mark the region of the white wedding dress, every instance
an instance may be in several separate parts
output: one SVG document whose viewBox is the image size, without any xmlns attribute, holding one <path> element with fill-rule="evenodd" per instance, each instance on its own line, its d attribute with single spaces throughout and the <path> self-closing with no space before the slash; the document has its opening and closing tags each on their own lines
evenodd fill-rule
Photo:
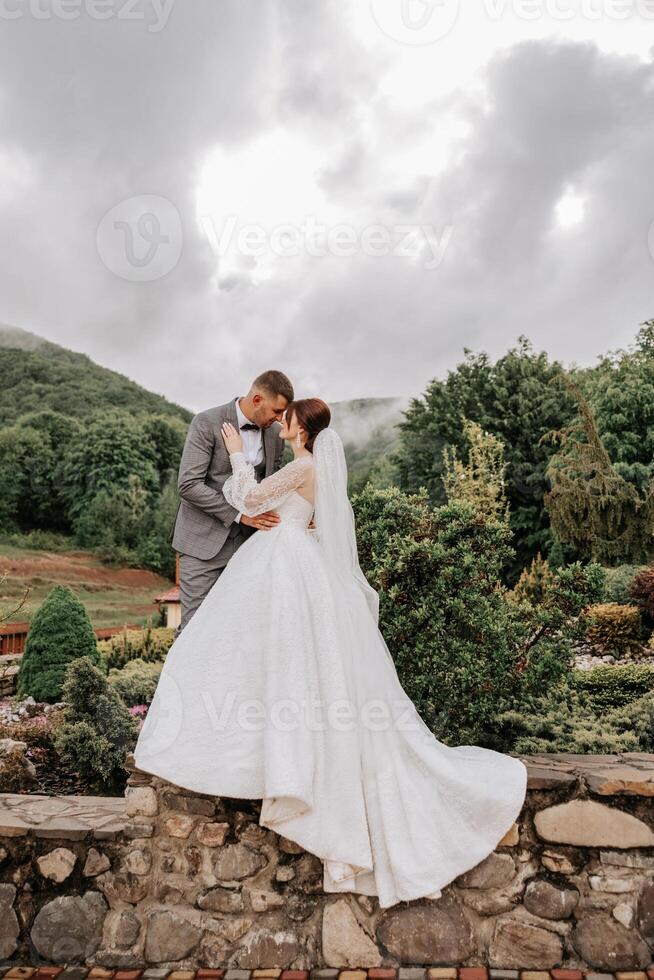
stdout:
<svg viewBox="0 0 654 980">
<path fill-rule="evenodd" d="M 354 522 L 346 490 L 346 473 L 341 441 L 329 427 L 315 439 L 314 458 L 300 457 L 259 483 L 242 453 L 231 455 L 234 472 L 222 491 L 231 504 L 251 515 L 275 508 L 282 520 L 274 529 L 254 534 L 238 549 L 192 619 L 171 646 L 134 752 L 136 767 L 187 789 L 218 796 L 262 800 L 259 822 L 322 858 L 324 892 L 355 892 L 377 897 L 381 908 L 421 897 L 439 898 L 443 887 L 491 853 L 519 815 L 526 794 L 527 769 L 519 758 L 472 745 L 449 747 L 435 738 L 402 687 L 391 656 L 377 625 L 377 595 L 364 579 L 355 554 Z M 316 532 L 308 528 L 315 506 L 298 492 L 315 460 Z"/>
</svg>

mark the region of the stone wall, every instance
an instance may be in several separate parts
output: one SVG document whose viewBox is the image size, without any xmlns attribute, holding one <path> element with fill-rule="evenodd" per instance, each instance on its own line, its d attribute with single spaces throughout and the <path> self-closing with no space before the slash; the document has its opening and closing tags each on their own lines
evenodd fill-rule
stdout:
<svg viewBox="0 0 654 980">
<path fill-rule="evenodd" d="M 91 798 L 15 799 L 0 805 L 0 906 L 0 954 L 4 962 L 71 963 L 106 966 L 281 968 L 483 965 L 511 969 L 566 967 L 610 971 L 649 967 L 654 946 L 654 756 L 630 752 L 620 756 L 551 755 L 525 758 L 529 768 L 529 789 L 522 815 L 490 857 L 448 886 L 439 900 L 420 900 L 380 910 L 375 897 L 323 893 L 321 860 L 258 824 L 260 802 L 196 795 L 131 768 L 125 801 L 100 801 Z M 95 808 L 95 816 L 83 815 L 84 806 Z"/>
</svg>

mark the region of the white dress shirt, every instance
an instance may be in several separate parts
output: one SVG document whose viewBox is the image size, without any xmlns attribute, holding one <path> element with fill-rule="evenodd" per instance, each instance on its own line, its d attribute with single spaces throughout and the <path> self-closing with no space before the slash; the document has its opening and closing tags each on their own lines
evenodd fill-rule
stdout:
<svg viewBox="0 0 654 980">
<path fill-rule="evenodd" d="M 263 461 L 263 439 L 261 429 L 257 430 L 241 430 L 240 426 L 250 422 L 241 410 L 238 396 L 235 401 L 236 412 L 238 421 L 239 430 L 243 443 L 243 450 L 246 461 L 254 466 L 256 466 Z M 242 511 L 235 516 L 235 521 L 240 522 L 242 515 Z"/>
</svg>

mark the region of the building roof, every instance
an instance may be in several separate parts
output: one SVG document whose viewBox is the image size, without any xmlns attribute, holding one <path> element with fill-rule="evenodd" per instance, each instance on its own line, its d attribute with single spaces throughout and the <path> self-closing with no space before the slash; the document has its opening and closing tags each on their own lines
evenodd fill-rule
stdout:
<svg viewBox="0 0 654 980">
<path fill-rule="evenodd" d="M 175 585 L 165 592 L 154 598 L 154 602 L 159 603 L 180 603 L 180 593 L 179 586 Z"/>
</svg>

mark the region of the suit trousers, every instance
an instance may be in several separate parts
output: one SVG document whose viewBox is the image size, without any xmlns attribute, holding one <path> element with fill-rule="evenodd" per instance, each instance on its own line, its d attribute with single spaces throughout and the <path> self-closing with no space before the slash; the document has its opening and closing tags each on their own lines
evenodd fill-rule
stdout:
<svg viewBox="0 0 654 980">
<path fill-rule="evenodd" d="M 180 566 L 179 583 L 181 606 L 181 620 L 178 633 L 186 626 L 218 579 L 230 559 L 235 552 L 253 532 L 238 523 L 234 523 L 230 529 L 230 533 L 217 555 L 209 559 L 201 559 L 185 554 L 180 554 Z"/>
</svg>

